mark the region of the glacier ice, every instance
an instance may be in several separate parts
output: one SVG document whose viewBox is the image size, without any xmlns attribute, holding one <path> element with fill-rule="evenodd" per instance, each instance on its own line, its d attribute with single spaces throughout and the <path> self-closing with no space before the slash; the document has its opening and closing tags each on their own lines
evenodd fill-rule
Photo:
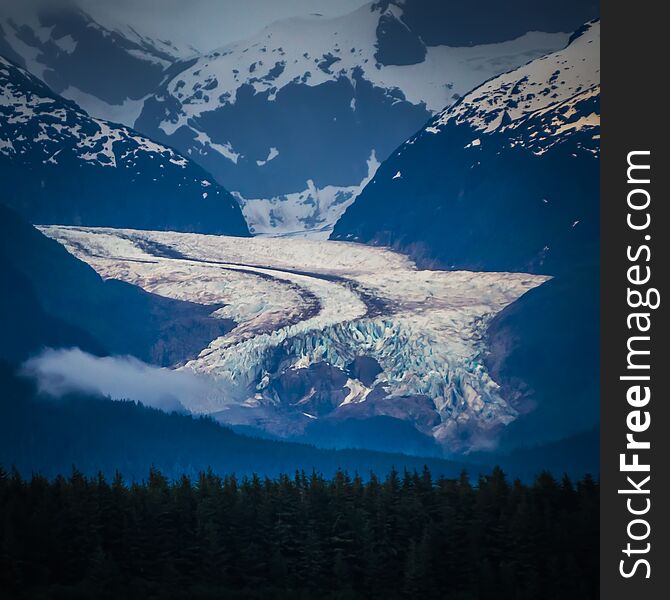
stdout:
<svg viewBox="0 0 670 600">
<path fill-rule="evenodd" d="M 521 273 L 421 271 L 406 257 L 383 248 L 340 242 L 267 238 L 237 238 L 181 233 L 50 226 L 41 229 L 95 268 L 102 276 L 122 279 L 164 296 L 208 304 L 224 304 L 213 315 L 236 319 L 238 326 L 226 335 L 215 339 L 192 361 L 175 367 L 211 376 L 213 383 L 207 393 L 189 401 L 189 411 L 215 415 L 225 421 L 233 400 L 237 409 L 229 414 L 238 423 L 241 414 L 257 420 L 256 411 L 274 410 L 271 426 L 276 434 L 317 417 L 299 408 L 277 411 L 278 399 L 271 386 L 272 380 L 285 371 L 305 369 L 323 362 L 346 373 L 349 363 L 361 356 L 373 357 L 382 369 L 370 387 L 348 376 L 341 405 L 370 402 L 372 388 L 383 389 L 386 398 L 397 399 L 425 396 L 432 400 L 438 424 L 422 428 L 448 448 L 454 448 L 463 428 L 492 431 L 513 421 L 517 414 L 501 395 L 499 387 L 483 366 L 485 325 L 499 310 L 548 278 Z"/>
</svg>

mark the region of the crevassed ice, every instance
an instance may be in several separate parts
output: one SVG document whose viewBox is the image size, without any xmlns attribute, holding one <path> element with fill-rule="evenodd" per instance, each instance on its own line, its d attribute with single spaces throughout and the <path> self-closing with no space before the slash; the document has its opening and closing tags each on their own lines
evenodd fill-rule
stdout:
<svg viewBox="0 0 670 600">
<path fill-rule="evenodd" d="M 490 318 L 525 292 L 548 278 L 520 273 L 494 273 L 421 271 L 406 257 L 390 250 L 340 242 L 262 238 L 234 238 L 193 234 L 52 226 L 41 229 L 105 276 L 123 279 L 165 296 L 209 304 L 226 304 L 217 315 L 233 317 L 240 323 L 233 331 L 212 341 L 197 358 L 180 367 L 212 376 L 211 391 L 187 407 L 195 413 L 215 413 L 233 403 L 254 406 L 268 374 L 289 368 L 303 368 L 320 360 L 343 369 L 357 356 L 375 357 L 383 371 L 378 377 L 392 397 L 422 394 L 432 399 L 441 422 L 431 432 L 438 439 L 448 436 L 451 425 L 469 419 L 485 426 L 506 424 L 515 418 L 515 411 L 502 397 L 483 364 L 483 334 Z M 179 258 L 166 258 L 151 251 L 152 243 L 172 249 Z M 349 387 L 357 389 L 348 402 L 365 401 L 367 394 L 356 381 Z"/>
</svg>

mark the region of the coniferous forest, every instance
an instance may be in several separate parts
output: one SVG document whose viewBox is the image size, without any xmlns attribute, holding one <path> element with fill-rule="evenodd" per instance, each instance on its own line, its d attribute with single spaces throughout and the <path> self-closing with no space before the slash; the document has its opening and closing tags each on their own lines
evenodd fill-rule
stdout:
<svg viewBox="0 0 670 600">
<path fill-rule="evenodd" d="M 274 479 L 221 477 L 210 472 L 171 481 L 154 469 L 143 483 L 125 484 L 121 474 L 109 482 L 102 476 L 89 478 L 74 469 L 69 477 L 23 479 L 18 472 L 0 471 L 0 589 L 10 598 L 406 598 L 570 600 L 596 599 L 598 591 L 599 484 L 588 476 L 575 483 L 540 473 L 532 485 L 508 481 L 499 468 L 471 483 L 465 473 L 458 479 L 433 479 L 427 467 L 422 473 L 391 471 L 385 478 L 352 476 L 340 471 L 331 479 L 303 472 Z"/>
</svg>

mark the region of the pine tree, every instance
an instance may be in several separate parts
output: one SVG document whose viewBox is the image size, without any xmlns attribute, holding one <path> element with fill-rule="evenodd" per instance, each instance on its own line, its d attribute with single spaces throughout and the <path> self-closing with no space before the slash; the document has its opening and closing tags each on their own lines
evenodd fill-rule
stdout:
<svg viewBox="0 0 670 600">
<path fill-rule="evenodd" d="M 0 473 L 0 583 L 10 596 L 50 597 L 55 589 L 63 597 L 121 597 L 321 598 L 424 598 L 525 600 L 569 598 L 591 600 L 598 597 L 598 483 L 589 476 L 574 484 L 565 477 L 560 483 L 544 472 L 529 486 L 517 480 L 510 485 L 499 468 L 472 484 L 466 474 L 455 480 L 441 478 L 434 482 L 428 470 L 399 474 L 394 470 L 381 482 L 372 474 L 368 480 L 341 471 L 330 481 L 315 472 L 274 479 L 220 477 L 211 472 L 199 473 L 195 485 L 185 476 L 172 481 L 153 468 L 146 481 L 126 485 L 118 472 L 109 485 L 102 473 L 90 479 L 75 469 L 69 477 L 23 479 L 17 471 Z"/>
</svg>

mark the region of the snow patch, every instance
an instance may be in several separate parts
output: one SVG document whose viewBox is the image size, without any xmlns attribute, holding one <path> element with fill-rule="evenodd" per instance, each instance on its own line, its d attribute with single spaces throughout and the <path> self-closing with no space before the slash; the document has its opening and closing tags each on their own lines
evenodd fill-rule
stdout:
<svg viewBox="0 0 670 600">
<path fill-rule="evenodd" d="M 257 160 L 256 163 L 259 166 L 263 166 L 275 158 L 279 155 L 279 151 L 275 147 L 271 147 L 267 157 L 265 160 Z"/>
<path fill-rule="evenodd" d="M 592 22 L 583 34 L 563 49 L 534 60 L 518 68 L 494 78 L 471 91 L 456 106 L 444 110 L 433 126 L 442 127 L 452 120 L 458 123 L 466 122 L 476 130 L 489 133 L 499 128 L 504 120 L 514 122 L 529 114 L 559 103 L 600 84 L 600 22 Z"/>
<path fill-rule="evenodd" d="M 237 164 L 238 160 L 241 156 L 241 154 L 234 151 L 232 145 L 228 142 L 221 144 L 213 142 L 207 134 L 201 131 L 195 131 L 196 135 L 196 139 L 204 148 L 199 152 L 202 154 L 207 154 L 210 150 L 214 150 L 235 164 Z M 170 134 L 167 130 L 166 133 Z"/>
<path fill-rule="evenodd" d="M 232 192 L 240 204 L 250 230 L 255 235 L 307 237 L 314 239 L 327 239 L 337 221 L 375 174 L 380 164 L 373 149 L 367 161 L 368 175 L 356 186 L 326 186 L 318 189 L 312 180 L 308 180 L 306 189 L 266 199 L 253 199 L 245 198 L 237 192 Z"/>
<path fill-rule="evenodd" d="M 516 39 L 499 43 L 467 47 L 429 46 L 424 61 L 413 65 L 382 65 L 374 58 L 377 51 L 377 30 L 382 12 L 367 5 L 342 17 L 326 19 L 294 18 L 273 23 L 248 39 L 223 46 L 205 55 L 171 81 L 167 91 L 179 104 L 178 112 L 168 115 L 160 127 L 169 134 L 184 126 L 188 127 L 202 114 L 226 104 L 235 104 L 240 86 L 251 86 L 256 93 L 267 92 L 271 102 L 284 87 L 297 82 L 312 87 L 346 77 L 354 87 L 360 75 L 374 86 L 392 92 L 400 91 L 406 100 L 415 105 L 424 105 L 432 112 L 437 112 L 485 80 L 564 46 L 569 38 L 569 33 L 530 32 Z M 206 81 L 208 86 L 206 95 L 201 92 Z M 356 110 L 355 100 L 351 100 L 351 109 Z M 391 5 L 392 12 L 401 10 Z"/>
</svg>

